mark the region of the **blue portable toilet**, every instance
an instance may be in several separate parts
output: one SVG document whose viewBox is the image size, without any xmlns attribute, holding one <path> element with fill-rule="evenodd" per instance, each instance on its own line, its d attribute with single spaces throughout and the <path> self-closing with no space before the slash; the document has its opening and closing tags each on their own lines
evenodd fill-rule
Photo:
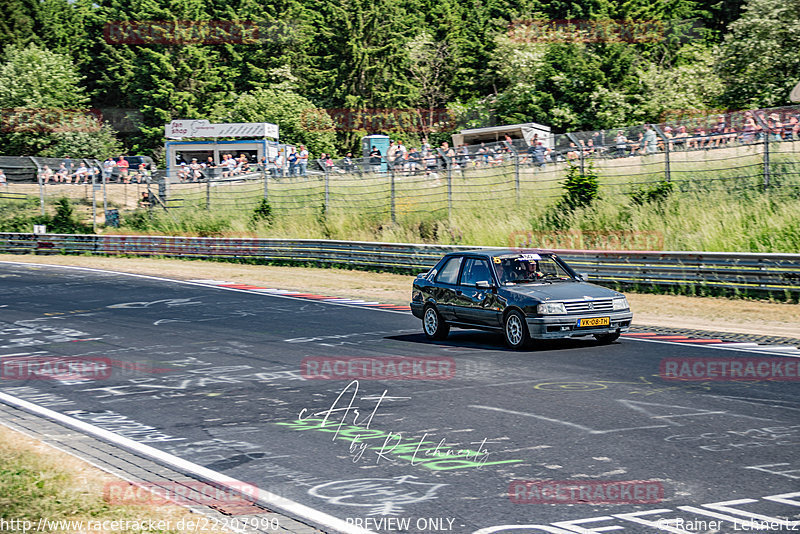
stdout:
<svg viewBox="0 0 800 534">
<path fill-rule="evenodd" d="M 362 137 L 362 153 L 364 158 L 368 158 L 373 147 L 376 147 L 381 153 L 383 159 L 382 160 L 380 170 L 382 172 L 386 172 L 387 168 L 386 158 L 390 144 L 390 136 L 379 134 L 373 134 Z"/>
</svg>

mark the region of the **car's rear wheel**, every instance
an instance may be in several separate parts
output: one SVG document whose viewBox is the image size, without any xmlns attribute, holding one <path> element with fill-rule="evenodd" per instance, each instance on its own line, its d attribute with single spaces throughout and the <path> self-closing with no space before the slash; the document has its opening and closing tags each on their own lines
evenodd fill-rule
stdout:
<svg viewBox="0 0 800 534">
<path fill-rule="evenodd" d="M 506 343 L 509 347 L 516 350 L 524 348 L 529 343 L 530 337 L 526 322 L 523 314 L 513 309 L 506 317 L 504 323 L 504 335 Z"/>
<path fill-rule="evenodd" d="M 620 332 L 613 332 L 615 333 L 603 334 L 595 334 L 594 336 L 597 341 L 601 344 L 608 344 L 612 343 L 617 340 L 620 336 Z"/>
<path fill-rule="evenodd" d="M 435 340 L 445 339 L 448 335 L 451 327 L 444 321 L 433 305 L 427 305 L 424 310 L 423 315 L 423 329 L 427 338 Z"/>
</svg>

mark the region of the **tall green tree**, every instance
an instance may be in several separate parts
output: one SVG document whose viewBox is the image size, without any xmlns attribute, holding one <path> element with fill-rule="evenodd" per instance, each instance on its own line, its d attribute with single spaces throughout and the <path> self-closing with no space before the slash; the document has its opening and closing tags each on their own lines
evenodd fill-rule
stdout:
<svg viewBox="0 0 800 534">
<path fill-rule="evenodd" d="M 800 0 L 786 0 L 779 2 L 771 0 L 747 0 L 741 18 L 732 23 L 718 54 L 717 69 L 725 85 L 723 103 L 734 109 L 776 106 L 787 104 L 790 91 L 800 80 Z"/>
<path fill-rule="evenodd" d="M 37 34 L 35 30 L 37 22 L 38 12 L 38 2 L 35 0 L 4 0 L 0 5 L 0 50 L 11 44 L 18 45 L 23 45 L 37 41 Z"/>
<path fill-rule="evenodd" d="M 324 110 L 317 108 L 311 101 L 296 93 L 287 87 L 273 89 L 257 89 L 251 92 L 230 97 L 229 101 L 219 102 L 217 108 L 211 114 L 212 119 L 224 122 L 270 122 L 278 125 L 281 143 L 297 145 L 305 144 L 314 157 L 324 153 L 330 154 L 337 153 L 333 121 Z"/>
<path fill-rule="evenodd" d="M 70 57 L 50 51 L 33 44 L 23 47 L 11 45 L 6 48 L 0 68 L 0 79 L 14 81 L 10 83 L 0 84 L 0 107 L 3 111 L 3 127 L 0 136 L 0 152 L 9 155 L 44 155 L 66 152 L 83 157 L 107 154 L 117 149 L 117 141 L 113 131 L 106 125 L 102 125 L 97 117 L 90 113 L 88 107 L 89 98 L 81 84 L 82 78 Z"/>
</svg>

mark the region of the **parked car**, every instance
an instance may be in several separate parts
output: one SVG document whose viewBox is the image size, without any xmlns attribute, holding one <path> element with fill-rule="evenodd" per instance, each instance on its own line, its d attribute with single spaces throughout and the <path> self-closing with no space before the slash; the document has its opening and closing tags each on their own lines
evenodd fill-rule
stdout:
<svg viewBox="0 0 800 534">
<path fill-rule="evenodd" d="M 619 292 L 589 283 L 553 252 L 507 249 L 456 252 L 445 255 L 431 270 L 418 276 L 413 282 L 411 312 L 422 320 L 424 333 L 430 339 L 445 339 L 452 327 L 489 330 L 502 332 L 509 347 L 516 349 L 524 348 L 531 339 L 549 339 L 593 336 L 601 343 L 612 343 L 631 325 L 632 314 L 625 296 Z"/>
</svg>

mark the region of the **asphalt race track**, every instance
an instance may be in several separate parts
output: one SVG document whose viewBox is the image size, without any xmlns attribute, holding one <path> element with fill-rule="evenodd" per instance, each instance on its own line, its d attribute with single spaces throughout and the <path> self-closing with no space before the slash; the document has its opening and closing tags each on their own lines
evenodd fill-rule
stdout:
<svg viewBox="0 0 800 534">
<path fill-rule="evenodd" d="M 505 350 L 500 335 L 455 330 L 445 342 L 430 343 L 422 335 L 420 322 L 405 311 L 369 308 L 83 269 L 0 263 L 0 356 L 4 373 L 0 391 L 142 443 L 373 532 L 537 533 L 674 532 L 800 531 L 800 389 L 796 380 L 676 381 L 659 377 L 664 358 L 778 359 L 800 363 L 792 356 L 625 338 L 607 347 L 580 340 L 542 344 L 524 353 Z M 27 374 L 11 363 L 77 356 L 111 364 L 107 371 L 88 378 Z M 367 374 L 322 381 L 308 374 L 325 368 L 326 358 L 373 358 L 387 366 L 370 367 Z M 415 358 L 427 379 L 373 379 L 376 373 L 395 378 L 392 356 Z"/>
</svg>

